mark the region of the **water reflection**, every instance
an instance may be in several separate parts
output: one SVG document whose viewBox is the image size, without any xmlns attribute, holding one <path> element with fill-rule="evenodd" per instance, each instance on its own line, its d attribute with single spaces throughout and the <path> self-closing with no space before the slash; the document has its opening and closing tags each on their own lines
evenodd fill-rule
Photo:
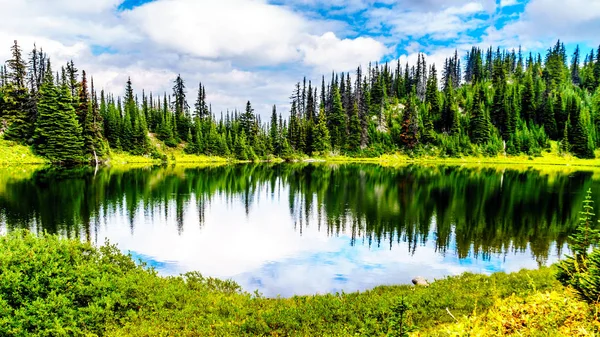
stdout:
<svg viewBox="0 0 600 337">
<path fill-rule="evenodd" d="M 0 168 L 0 217 L 3 229 L 25 228 L 81 237 L 102 244 L 106 238 L 163 273 L 173 275 L 196 269 L 206 275 L 234 279 L 251 292 L 256 289 L 269 296 L 366 289 L 381 284 L 408 283 L 416 274 L 431 278 L 469 271 L 481 272 L 510 271 L 556 262 L 565 246 L 565 241 L 576 222 L 584 191 L 588 188 L 598 191 L 598 182 L 591 172 L 547 173 L 534 170 L 501 170 L 492 168 L 428 167 L 412 166 L 389 168 L 377 165 L 267 164 L 261 165 L 236 165 L 198 168 L 156 167 L 122 170 L 118 169 L 20 172 Z"/>
</svg>

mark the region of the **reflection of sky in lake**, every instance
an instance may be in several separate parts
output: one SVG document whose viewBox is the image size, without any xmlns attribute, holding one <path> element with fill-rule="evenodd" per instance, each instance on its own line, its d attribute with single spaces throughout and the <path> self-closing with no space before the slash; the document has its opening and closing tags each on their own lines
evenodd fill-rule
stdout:
<svg viewBox="0 0 600 337">
<path fill-rule="evenodd" d="M 100 244 L 107 238 L 125 252 L 130 251 L 133 257 L 144 261 L 164 275 L 175 275 L 190 271 L 198 271 L 207 276 L 234 279 L 247 291 L 257 290 L 267 296 L 303 294 L 364 290 L 380 285 L 409 283 L 416 276 L 423 276 L 430 280 L 469 271 L 481 273 L 491 273 L 497 271 L 516 271 L 522 268 L 536 268 L 538 265 L 530 251 L 495 254 L 485 259 L 471 257 L 458 259 L 453 242 L 444 254 L 435 250 L 433 229 L 425 245 L 418 245 L 415 253 L 411 255 L 408 243 L 395 241 L 390 248 L 389 240 L 370 246 L 359 238 L 352 246 L 350 233 L 343 232 L 337 236 L 328 235 L 325 223 L 318 229 L 317 211 L 311 212 L 310 226 L 304 224 L 300 235 L 299 224 L 295 224 L 297 217 L 290 214 L 287 188 L 282 188 L 273 194 L 264 189 L 257 193 L 247 215 L 243 200 L 216 195 L 210 203 L 199 206 L 194 195 L 186 206 L 182 233 L 178 230 L 175 206 L 171 203 L 165 212 L 164 208 L 153 206 L 140 207 L 133 220 L 124 208 L 114 212 L 109 211 L 92 235 Z M 547 263 L 557 261 L 556 247 L 552 246 Z M 205 221 L 199 222 L 201 212 Z"/>
</svg>

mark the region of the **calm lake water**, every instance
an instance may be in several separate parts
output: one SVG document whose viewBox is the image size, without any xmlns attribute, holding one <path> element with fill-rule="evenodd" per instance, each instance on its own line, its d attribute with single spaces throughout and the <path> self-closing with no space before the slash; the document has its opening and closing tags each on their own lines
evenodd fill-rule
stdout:
<svg viewBox="0 0 600 337">
<path fill-rule="evenodd" d="M 234 279 L 247 291 L 257 290 L 266 296 L 304 294 L 364 290 L 380 285 L 408 283 L 415 275 L 432 279 L 466 272 L 488 273 L 533 268 L 555 262 L 566 252 L 566 240 L 576 223 L 585 191 L 592 187 L 600 197 L 600 182 L 592 172 L 547 173 L 534 170 L 516 170 L 493 168 L 430 167 L 414 166 L 391 168 L 367 164 L 262 164 L 190 168 L 177 166 L 128 169 L 41 170 L 33 172 L 25 168 L 0 168 L 0 231 L 5 232 L 17 228 L 27 228 L 81 238 L 101 245 L 108 239 L 124 251 L 156 268 L 162 275 L 173 275 L 196 270 L 207 276 Z"/>
</svg>

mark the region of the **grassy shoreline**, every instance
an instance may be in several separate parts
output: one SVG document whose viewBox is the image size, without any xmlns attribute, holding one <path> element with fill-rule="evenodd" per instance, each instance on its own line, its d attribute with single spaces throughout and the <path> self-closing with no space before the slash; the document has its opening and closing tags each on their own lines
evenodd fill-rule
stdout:
<svg viewBox="0 0 600 337">
<path fill-rule="evenodd" d="M 541 157 L 532 157 L 524 155 L 516 156 L 508 156 L 500 155 L 493 157 L 481 157 L 470 156 L 455 158 L 444 158 L 432 156 L 426 156 L 412 157 L 402 153 L 388 154 L 379 157 L 365 158 L 336 155 L 309 157 L 294 160 L 298 162 L 354 163 L 373 163 L 388 166 L 415 164 L 448 165 L 489 165 L 512 166 L 544 167 L 563 167 L 593 169 L 600 168 L 600 149 L 596 153 L 597 159 L 581 159 L 568 155 L 559 155 L 557 145 L 553 143 L 551 150 L 542 153 Z M 164 150 L 166 161 L 145 156 L 133 155 L 123 152 L 112 151 L 104 165 L 113 166 L 130 166 L 170 164 L 212 164 L 241 163 L 246 162 L 233 159 L 214 156 L 188 155 L 180 148 Z M 49 161 L 36 155 L 30 147 L 0 139 L 0 165 L 6 166 L 27 164 L 50 165 Z M 279 157 L 261 162 L 284 162 Z"/>
<path fill-rule="evenodd" d="M 234 282 L 202 277 L 199 273 L 191 273 L 178 277 L 160 277 L 154 271 L 136 263 L 113 246 L 95 247 L 88 243 L 46 235 L 37 235 L 24 231 L 16 231 L 0 237 L 0 280 L 0 336 L 65 336 L 70 335 L 111 336 L 400 336 L 399 324 L 410 328 L 411 336 L 469 336 L 490 336 L 521 335 L 528 336 L 565 336 L 582 335 L 582 328 L 591 333 L 600 332 L 600 324 L 591 307 L 575 298 L 554 279 L 554 268 L 527 270 L 509 274 L 499 273 L 491 275 L 464 274 L 437 280 L 428 287 L 398 286 L 382 286 L 363 292 L 277 298 L 268 298 L 242 291 Z M 397 305 L 401 302 L 406 304 L 406 311 Z"/>
</svg>

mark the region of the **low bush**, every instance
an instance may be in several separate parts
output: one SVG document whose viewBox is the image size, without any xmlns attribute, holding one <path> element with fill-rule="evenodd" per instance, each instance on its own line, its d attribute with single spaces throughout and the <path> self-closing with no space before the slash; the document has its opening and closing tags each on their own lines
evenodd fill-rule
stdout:
<svg viewBox="0 0 600 337">
<path fill-rule="evenodd" d="M 28 232 L 16 231 L 0 237 L 0 336 L 356 336 L 376 336 L 397 335 L 399 326 L 423 329 L 454 322 L 448 311 L 457 317 L 487 310 L 499 300 L 513 295 L 526 296 L 538 291 L 544 291 L 561 287 L 554 278 L 555 271 L 551 268 L 507 274 L 501 273 L 490 275 L 465 274 L 436 281 L 428 287 L 398 286 L 381 286 L 365 292 L 333 294 L 272 299 L 244 292 L 233 282 L 204 277 L 198 273 L 190 273 L 177 277 L 161 277 L 154 271 L 136 263 L 109 244 L 97 249 L 88 243 L 45 235 L 37 236 Z M 411 309 L 404 311 L 399 322 L 398 305 L 399 298 Z"/>
</svg>

